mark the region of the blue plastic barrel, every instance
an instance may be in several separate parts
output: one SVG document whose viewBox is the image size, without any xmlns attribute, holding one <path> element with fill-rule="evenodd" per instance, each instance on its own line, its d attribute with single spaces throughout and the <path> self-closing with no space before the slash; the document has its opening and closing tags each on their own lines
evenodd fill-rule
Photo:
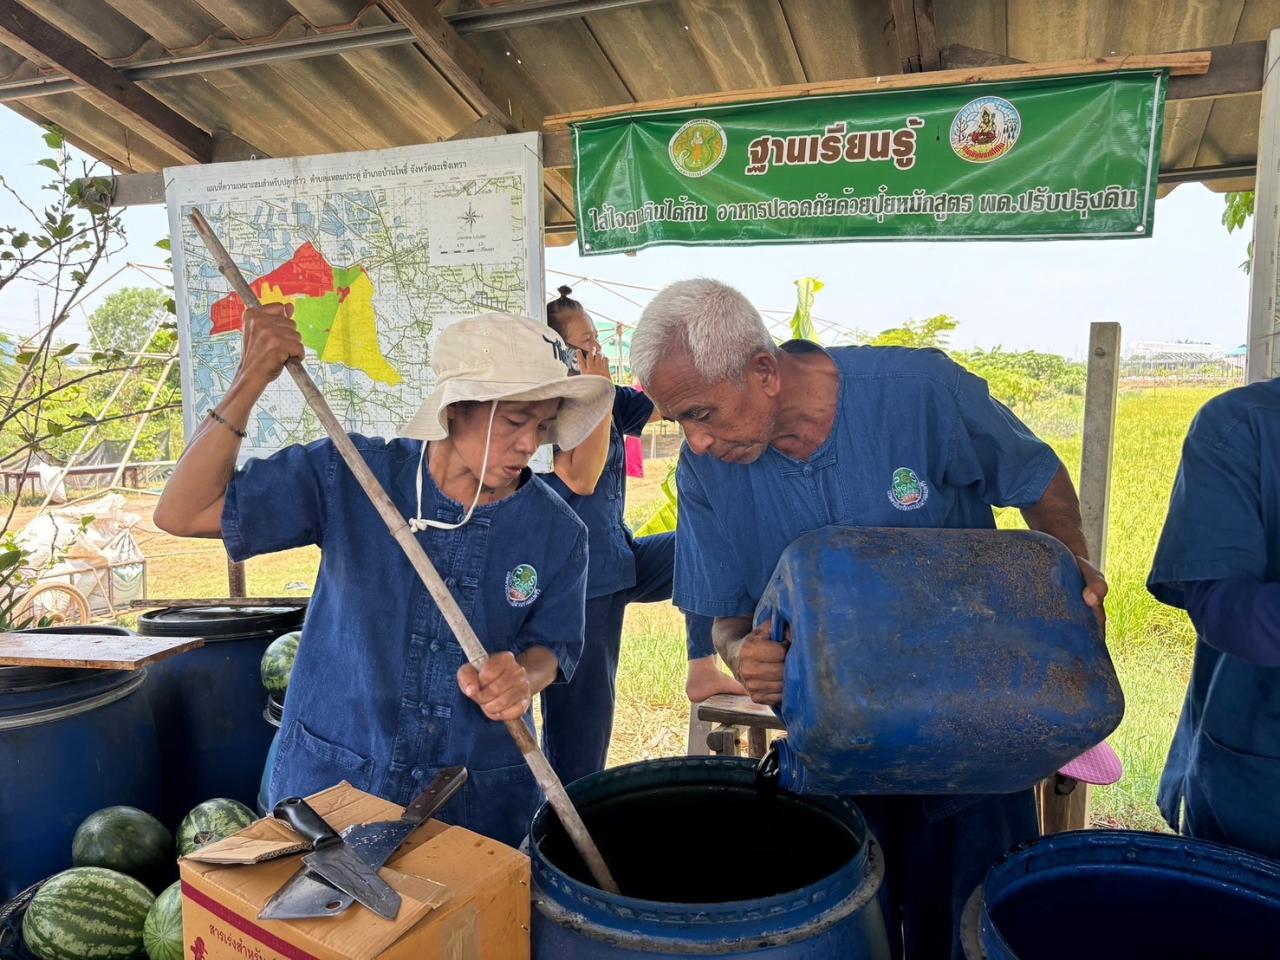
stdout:
<svg viewBox="0 0 1280 960">
<path fill-rule="evenodd" d="M 1096 960 L 1130 960 L 1147 957 L 1174 960 L 1258 960 L 1280 956 L 1280 863 L 1219 844 L 1170 835 L 1125 831 L 1093 830 L 1058 834 L 1024 845 L 994 867 L 969 902 L 964 917 L 962 940 L 967 960 L 1055 960 L 1067 954 Z"/>
<path fill-rule="evenodd" d="M 4 667 L 0 669 L 0 900 L 7 900 L 35 882 L 71 866 L 71 844 L 76 829 L 88 815 L 106 806 L 130 805 L 158 815 L 161 809 L 161 784 L 156 733 L 144 694 L 149 671 L 111 671 L 30 667 Z M 129 631 L 113 627 L 67 627 L 40 632 L 129 635 Z"/>
<path fill-rule="evenodd" d="M 149 690 L 159 740 L 165 792 L 163 820 L 172 830 L 195 805 L 212 798 L 227 797 L 254 807 L 273 731 L 262 722 L 261 658 L 272 639 L 301 626 L 306 606 L 220 607 L 163 610 L 142 615 L 138 632 L 151 636 L 203 636 L 205 646 L 154 665 Z"/>
<path fill-rule="evenodd" d="M 256 807 L 259 817 L 264 817 L 269 813 L 268 803 L 270 779 L 278 752 L 283 709 L 283 696 L 273 693 L 268 695 L 267 704 L 263 711 L 263 718 L 274 730 L 260 781 Z"/>
<path fill-rule="evenodd" d="M 1083 580 L 1072 554 L 1054 538 L 1027 531 L 826 527 L 801 536 L 784 551 L 756 612 L 756 624 L 772 622 L 777 641 L 791 628 L 780 714 L 789 735 L 779 744 L 780 786 L 799 793 L 862 794 L 971 794 L 1010 792 L 1030 787 L 1106 737 L 1123 717 L 1123 696 L 1099 626 L 1082 598 Z"/>
<path fill-rule="evenodd" d="M 533 820 L 529 841 L 533 878 L 532 951 L 533 960 L 648 960 L 705 955 L 723 958 L 809 958 L 815 960 L 887 960 L 889 949 L 877 893 L 882 882 L 883 856 L 857 808 L 845 799 L 795 796 L 757 790 L 754 764 L 746 759 L 687 757 L 642 762 L 610 769 L 578 780 L 567 788 L 623 893 L 611 896 L 594 886 L 553 811 L 545 803 Z"/>
</svg>

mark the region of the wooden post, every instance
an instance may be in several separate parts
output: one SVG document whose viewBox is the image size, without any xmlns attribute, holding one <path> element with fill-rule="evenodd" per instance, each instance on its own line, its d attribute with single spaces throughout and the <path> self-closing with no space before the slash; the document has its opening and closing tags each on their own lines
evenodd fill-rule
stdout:
<svg viewBox="0 0 1280 960">
<path fill-rule="evenodd" d="M 1277 255 L 1280 250 L 1280 72 L 1280 30 L 1272 30 L 1268 40 L 1259 122 L 1254 229 L 1254 248 L 1250 279 L 1250 308 L 1248 337 L 1247 380 L 1253 382 L 1280 375 L 1280 351 L 1277 347 L 1280 331 L 1280 266 Z"/>
<path fill-rule="evenodd" d="M 1119 377 L 1119 361 L 1121 346 L 1121 325 L 1113 322 L 1091 323 L 1086 385 L 1082 457 L 1079 478 L 1079 490 L 1084 533 L 1091 561 L 1104 570 L 1108 528 L 1109 498 Z"/>
<path fill-rule="evenodd" d="M 1109 497 L 1118 393 L 1121 328 L 1119 323 L 1099 322 L 1091 325 L 1087 370 L 1082 453 L 1079 480 L 1083 532 L 1091 561 L 1104 570 L 1108 527 Z M 1089 823 L 1089 785 L 1058 774 L 1042 783 L 1040 793 L 1041 824 L 1044 834 L 1086 828 Z"/>
<path fill-rule="evenodd" d="M 232 561 L 228 555 L 227 559 L 228 581 L 228 595 L 233 598 L 243 598 L 247 597 L 245 567 L 243 563 Z"/>
<path fill-rule="evenodd" d="M 687 756 L 704 756 L 711 755 L 712 751 L 708 745 L 708 737 L 711 733 L 713 728 L 710 722 L 699 719 L 697 713 L 698 704 L 690 702 L 687 748 Z"/>
</svg>

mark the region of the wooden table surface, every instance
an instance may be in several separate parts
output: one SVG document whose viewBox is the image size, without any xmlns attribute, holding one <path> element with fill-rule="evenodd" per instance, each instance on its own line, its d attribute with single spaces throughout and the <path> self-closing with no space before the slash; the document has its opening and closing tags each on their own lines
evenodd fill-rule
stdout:
<svg viewBox="0 0 1280 960">
<path fill-rule="evenodd" d="M 123 636 L 87 634 L 21 633 L 0 633 L 0 666 L 24 666 L 82 668 L 112 670 L 134 670 L 202 646 L 204 641 L 197 637 L 149 637 L 133 635 Z"/>
</svg>

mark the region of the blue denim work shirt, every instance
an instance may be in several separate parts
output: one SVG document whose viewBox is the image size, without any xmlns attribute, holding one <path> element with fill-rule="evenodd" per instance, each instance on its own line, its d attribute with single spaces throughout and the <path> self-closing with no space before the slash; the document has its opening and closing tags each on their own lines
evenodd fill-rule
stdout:
<svg viewBox="0 0 1280 960">
<path fill-rule="evenodd" d="M 1234 389 L 1209 400 L 1196 416 L 1186 438 L 1167 517 L 1147 585 L 1158 601 L 1185 609 L 1186 584 L 1248 576 L 1266 582 L 1280 582 L 1280 378 Z M 1184 799 L 1190 818 L 1207 817 L 1216 821 L 1219 832 L 1272 857 L 1280 857 L 1280 824 L 1274 802 L 1280 794 L 1280 668 L 1257 666 L 1209 646 L 1201 636 L 1197 641 L 1190 684 L 1157 795 L 1161 812 L 1173 829 L 1179 829 Z"/>
<path fill-rule="evenodd" d="M 990 397 L 986 383 L 936 350 L 885 347 L 844 347 L 827 351 L 840 373 L 839 401 L 831 433 L 807 461 L 795 459 L 770 446 L 754 464 L 730 464 L 683 449 L 677 475 L 680 518 L 673 601 L 678 608 L 713 617 L 751 617 L 784 549 L 803 533 L 829 525 L 892 527 L 994 528 L 993 506 L 1030 507 L 1039 501 L 1061 465 L 1057 455 L 1001 404 Z M 790 341 L 782 348 L 792 352 L 822 350 L 811 342 Z"/>
<path fill-rule="evenodd" d="M 1058 455 L 988 393 L 987 384 L 936 350 L 888 347 L 843 347 L 827 351 L 839 370 L 839 399 L 831 433 L 806 462 L 769 447 L 753 464 L 730 464 L 683 449 L 677 473 L 679 516 L 673 603 L 681 609 L 713 617 L 751 617 L 785 548 L 802 534 L 829 525 L 893 527 L 993 528 L 992 506 L 1031 507 L 1041 499 L 1060 466 Z M 978 797 L 927 797 L 924 808 L 931 819 L 940 819 L 976 802 Z M 823 349 L 807 341 L 790 341 L 781 348 L 796 353 Z"/>
<path fill-rule="evenodd" d="M 313 543 L 322 549 L 321 562 L 285 704 L 277 761 L 267 789 L 271 805 L 288 795 L 308 795 L 342 780 L 396 803 L 407 804 L 444 767 L 462 763 L 471 771 L 468 783 L 440 817 L 515 846 L 522 840 L 540 797 L 535 781 L 502 723 L 492 721 L 459 690 L 455 674 L 466 658 L 443 616 L 330 440 L 290 447 L 264 460 L 251 460 L 235 474 L 226 491 L 221 530 L 229 555 L 236 560 Z M 432 530 L 416 535 L 488 651 L 520 653 L 535 644 L 552 650 L 565 677 L 571 675 L 583 644 L 587 538 L 582 522 L 542 481 L 526 472 L 522 486 L 506 499 L 477 507 L 468 523 L 456 531 Z M 404 517 L 415 516 L 419 440 L 351 438 Z M 423 470 L 423 517 L 452 523 L 461 520 L 467 508 L 443 494 Z"/>
<path fill-rule="evenodd" d="M 634 586 L 637 578 L 631 532 L 625 523 L 626 460 L 624 436 L 640 436 L 653 412 L 653 403 L 642 391 L 616 385 L 607 459 L 593 494 L 586 496 L 576 495 L 554 474 L 545 475 L 546 482 L 577 514 L 587 526 L 589 539 L 588 599 L 609 595 Z"/>
</svg>

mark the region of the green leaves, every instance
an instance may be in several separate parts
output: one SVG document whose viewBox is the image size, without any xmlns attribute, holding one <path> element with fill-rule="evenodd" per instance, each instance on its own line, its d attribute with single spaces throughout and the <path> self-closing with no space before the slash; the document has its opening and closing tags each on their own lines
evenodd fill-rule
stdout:
<svg viewBox="0 0 1280 960">
<path fill-rule="evenodd" d="M 51 158 L 43 158 L 36 162 L 41 166 L 45 167 L 55 172 L 60 172 L 60 167 L 57 161 Z"/>
<path fill-rule="evenodd" d="M 53 125 L 45 126 L 46 132 L 43 137 L 44 142 L 50 149 L 59 150 L 63 149 L 65 144 L 65 135 L 61 129 Z"/>
<path fill-rule="evenodd" d="M 18 565 L 23 559 L 24 552 L 12 544 L 6 543 L 0 549 L 0 573 L 3 573 Z"/>
<path fill-rule="evenodd" d="M 1243 229 L 1255 210 L 1255 195 L 1253 191 L 1228 193 L 1225 197 L 1225 205 L 1221 220 L 1229 234 L 1238 229 Z M 1247 274 L 1250 273 L 1254 250 L 1254 243 L 1251 239 L 1247 248 L 1247 259 L 1240 264 L 1240 269 Z"/>
<path fill-rule="evenodd" d="M 795 281 L 797 292 L 797 306 L 790 323 L 792 338 L 809 340 L 816 343 L 820 343 L 812 318 L 812 309 L 816 294 L 824 288 L 823 282 L 814 277 L 805 277 Z"/>
<path fill-rule="evenodd" d="M 949 332 L 958 326 L 958 322 L 948 315 L 942 314 L 922 320 L 909 320 L 900 327 L 892 328 L 883 331 L 870 341 L 871 346 L 900 346 L 922 348 L 929 347 L 942 349 L 946 347 Z"/>
</svg>

